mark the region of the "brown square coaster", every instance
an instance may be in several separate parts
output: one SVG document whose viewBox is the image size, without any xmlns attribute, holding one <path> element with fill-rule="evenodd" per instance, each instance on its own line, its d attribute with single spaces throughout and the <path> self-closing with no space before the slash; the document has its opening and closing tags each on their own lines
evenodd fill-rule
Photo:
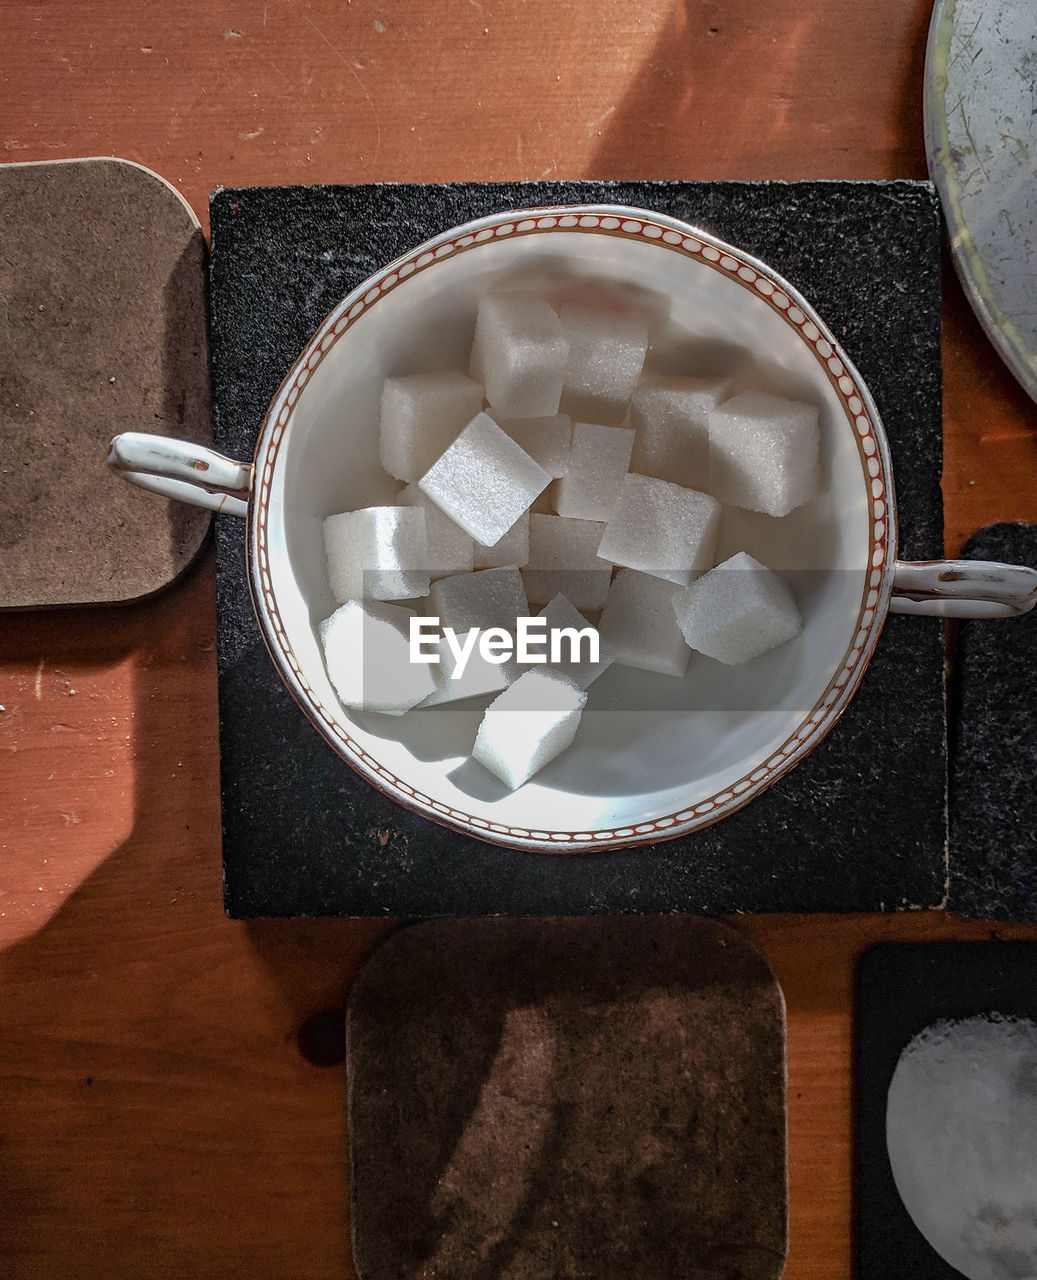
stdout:
<svg viewBox="0 0 1037 1280">
<path fill-rule="evenodd" d="M 0 166 L 0 293 L 5 309 L 0 331 L 0 609 L 127 601 L 157 591 L 184 570 L 199 551 L 209 527 L 209 512 L 137 490 L 109 472 L 104 463 L 110 438 L 121 431 L 143 431 L 208 443 L 211 439 L 206 296 L 206 247 L 199 221 L 176 190 L 151 171 L 125 160 L 103 158 Z"/>
<path fill-rule="evenodd" d="M 761 1280 L 782 1275 L 787 1245 L 784 1000 L 760 950 L 731 927 L 709 919 L 673 917 L 440 920 L 401 929 L 375 950 L 350 992 L 347 1021 L 353 1251 L 360 1280 L 674 1280 Z"/>
</svg>

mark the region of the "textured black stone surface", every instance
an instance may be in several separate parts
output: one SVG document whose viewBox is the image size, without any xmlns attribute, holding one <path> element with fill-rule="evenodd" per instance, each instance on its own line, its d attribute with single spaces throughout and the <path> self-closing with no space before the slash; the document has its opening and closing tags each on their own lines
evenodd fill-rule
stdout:
<svg viewBox="0 0 1037 1280">
<path fill-rule="evenodd" d="M 741 812 L 704 832 L 636 850 L 562 857 L 508 851 L 450 832 L 411 814 L 373 790 L 332 753 L 285 691 L 263 647 L 247 594 L 243 522 L 222 520 L 217 531 L 222 783 L 226 908 L 237 917 L 311 915 L 399 916 L 895 909 L 941 902 L 946 882 L 946 749 L 942 627 L 932 620 L 892 617 L 857 696 L 834 732 L 809 759 Z M 942 550 L 939 223 L 933 189 L 926 183 L 593 183 L 225 189 L 211 199 L 211 297 L 216 447 L 233 455 L 250 457 L 265 407 L 296 355 L 327 311 L 373 270 L 433 234 L 488 211 L 557 202 L 605 202 L 647 207 L 699 224 L 771 263 L 808 297 L 835 332 L 873 391 L 890 438 L 899 495 L 902 557 L 931 558 Z"/>
<path fill-rule="evenodd" d="M 891 1277 L 910 1276 L 917 1280 L 960 1280 L 960 1273 L 938 1256 L 912 1222 L 897 1192 L 887 1157 L 885 1130 L 886 1097 L 900 1054 L 913 1037 L 937 1020 L 956 1020 L 993 1013 L 1037 1019 L 1037 943 L 953 943 L 887 944 L 870 949 L 860 960 L 857 991 L 857 1280 L 887 1280 Z"/>
<path fill-rule="evenodd" d="M 1015 619 L 992 622 L 964 622 L 959 625 L 951 694 L 950 815 L 951 874 L 948 906 L 962 914 L 994 919 L 1037 920 L 1037 623 L 1037 611 Z M 981 529 L 966 546 L 966 557 L 1025 564 L 1037 569 L 1037 527 L 1025 524 L 1000 524 Z"/>
</svg>

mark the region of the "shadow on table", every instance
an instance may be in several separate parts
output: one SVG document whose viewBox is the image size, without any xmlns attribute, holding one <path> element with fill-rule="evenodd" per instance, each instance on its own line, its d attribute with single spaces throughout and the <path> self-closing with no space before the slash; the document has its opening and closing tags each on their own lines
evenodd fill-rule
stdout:
<svg viewBox="0 0 1037 1280">
<path fill-rule="evenodd" d="M 351 975 L 386 922 L 317 921 L 232 923 L 222 913 L 212 555 L 208 554 L 174 589 L 142 605 L 119 609 L 27 615 L 0 619 L 5 659 L 34 668 L 39 651 L 53 656 L 71 682 L 83 671 L 81 702 L 90 697 L 87 668 L 102 672 L 125 662 L 129 691 L 109 713 L 132 719 L 130 759 L 114 765 L 120 776 L 133 778 L 124 839 L 110 814 L 95 806 L 93 821 L 63 827 L 49 864 L 76 866 L 76 850 L 98 830 L 102 841 L 55 913 L 0 953 L 0 1024 L 4 1027 L 0 1160 L 0 1251 L 8 1276 L 92 1274 L 148 1276 L 290 1274 L 318 1277 L 349 1275 L 344 1069 L 300 1052 L 300 1028 L 327 1009 L 340 1009 Z M 23 833 L 7 832 L 0 882 L 9 904 L 18 878 L 35 878 L 39 837 L 32 815 L 49 804 L 67 772 L 81 768 L 83 787 L 99 786 L 94 745 L 80 725 L 74 745 L 8 813 L 25 813 Z M 93 696 L 94 739 L 102 738 L 109 709 Z M 49 741 L 25 738 L 46 764 Z"/>
<path fill-rule="evenodd" d="M 676 0 L 653 49 L 603 132 L 585 175 L 595 177 L 708 179 L 854 176 L 888 177 L 925 174 L 921 88 L 931 4 L 918 0 L 903 42 L 905 53 L 895 112 L 888 112 L 897 129 L 896 170 L 876 172 L 871 158 L 889 150 L 887 139 L 868 138 L 862 127 L 859 153 L 846 149 L 844 165 L 833 172 L 835 136 L 845 131 L 845 121 L 833 117 L 862 114 L 871 88 L 865 79 L 866 55 L 844 67 L 831 60 L 833 13 L 824 6 L 798 5 L 794 12 L 752 3 L 721 4 L 719 0 Z M 857 47 L 849 30 L 840 43 L 849 51 Z M 861 22 L 862 41 L 878 38 Z"/>
</svg>

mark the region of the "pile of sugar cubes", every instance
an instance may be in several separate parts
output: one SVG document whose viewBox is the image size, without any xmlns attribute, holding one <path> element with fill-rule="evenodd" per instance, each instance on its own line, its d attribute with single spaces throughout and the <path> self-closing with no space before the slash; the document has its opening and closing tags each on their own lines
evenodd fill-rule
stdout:
<svg viewBox="0 0 1037 1280">
<path fill-rule="evenodd" d="M 717 532 L 725 504 L 781 518 L 810 498 L 818 484 L 818 409 L 755 389 L 734 393 L 722 377 L 653 377 L 643 372 L 650 330 L 642 313 L 612 306 L 552 305 L 540 295 L 516 292 L 485 296 L 479 305 L 468 373 L 456 369 L 387 378 L 381 397 L 380 446 L 383 469 L 403 484 L 395 504 L 332 515 L 324 523 L 329 580 L 339 609 L 319 627 L 328 674 L 345 706 L 390 714 L 491 694 L 471 755 L 512 789 L 520 786 L 574 741 L 591 684 L 611 663 L 683 677 L 693 650 L 725 664 L 744 663 L 800 634 L 802 623 L 793 595 L 780 577 L 744 551 L 716 564 Z M 509 651 L 509 642 L 535 608 L 551 634 L 597 631 L 598 661 L 563 644 L 540 665 L 521 664 Z M 434 637 L 439 664 L 411 662 L 411 618 L 437 618 L 442 634 L 501 640 L 499 662 L 473 646 L 462 669 L 447 638 Z"/>
</svg>

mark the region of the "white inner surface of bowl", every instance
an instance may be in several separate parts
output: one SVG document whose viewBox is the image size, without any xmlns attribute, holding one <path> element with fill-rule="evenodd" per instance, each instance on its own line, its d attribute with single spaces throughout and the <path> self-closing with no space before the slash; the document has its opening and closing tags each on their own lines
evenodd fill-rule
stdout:
<svg viewBox="0 0 1037 1280">
<path fill-rule="evenodd" d="M 348 735 L 396 779 L 432 799 L 487 822 L 551 832 L 590 832 L 647 823 L 704 801 L 758 770 L 803 722 L 837 672 L 856 633 L 869 565 L 869 495 L 854 429 L 822 363 L 790 323 L 757 294 L 710 265 L 659 243 L 595 232 L 546 231 L 473 245 L 412 276 L 361 314 L 314 370 L 290 418 L 272 480 L 267 523 L 271 583 L 284 633 L 314 698 Z M 468 757 L 487 699 L 408 713 L 404 719 L 346 711 L 339 704 L 325 672 L 315 627 L 336 608 L 327 584 L 321 525 L 328 514 L 392 502 L 399 485 L 380 468 L 378 442 L 379 397 L 385 377 L 441 369 L 466 369 L 478 299 L 491 289 L 536 288 L 553 298 L 583 291 L 588 283 L 641 296 L 656 315 L 656 335 L 648 366 L 660 371 L 731 375 L 734 391 L 749 386 L 812 401 L 821 409 L 821 486 L 815 498 L 783 520 L 726 508 L 718 561 L 744 549 L 783 574 L 796 596 L 806 623 L 801 637 L 744 666 L 730 668 L 695 653 L 683 680 L 614 666 L 593 685 L 575 745 L 514 794 Z"/>
</svg>

